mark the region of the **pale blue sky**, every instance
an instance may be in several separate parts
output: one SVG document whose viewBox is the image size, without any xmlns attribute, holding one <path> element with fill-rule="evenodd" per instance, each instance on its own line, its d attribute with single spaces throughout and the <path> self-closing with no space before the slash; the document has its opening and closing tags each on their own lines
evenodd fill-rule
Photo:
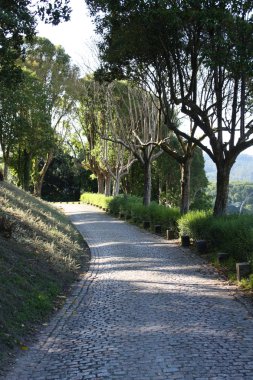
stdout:
<svg viewBox="0 0 253 380">
<path fill-rule="evenodd" d="M 84 0 L 71 0 L 70 5 L 72 9 L 71 20 L 67 22 L 59 24 L 58 26 L 46 25 L 40 21 L 37 28 L 39 36 L 48 38 L 53 43 L 56 45 L 62 45 L 67 53 L 72 57 L 74 63 L 75 63 L 82 67 L 85 65 L 91 66 L 91 69 L 95 69 L 96 65 L 96 59 L 94 55 L 95 51 L 95 40 L 96 36 L 94 30 L 94 25 L 93 25 L 87 9 Z"/>
</svg>

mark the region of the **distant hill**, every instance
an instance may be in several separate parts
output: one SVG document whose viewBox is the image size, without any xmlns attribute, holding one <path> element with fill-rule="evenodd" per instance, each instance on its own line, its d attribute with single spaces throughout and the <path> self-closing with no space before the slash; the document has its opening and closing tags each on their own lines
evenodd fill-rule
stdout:
<svg viewBox="0 0 253 380">
<path fill-rule="evenodd" d="M 230 181 L 238 181 L 253 182 L 253 155 L 242 154 L 240 155 L 239 155 L 231 171 Z M 208 155 L 204 154 L 205 164 L 205 169 L 208 180 L 213 181 L 217 180 L 216 179 L 216 167 L 212 160 L 210 159 Z"/>
</svg>

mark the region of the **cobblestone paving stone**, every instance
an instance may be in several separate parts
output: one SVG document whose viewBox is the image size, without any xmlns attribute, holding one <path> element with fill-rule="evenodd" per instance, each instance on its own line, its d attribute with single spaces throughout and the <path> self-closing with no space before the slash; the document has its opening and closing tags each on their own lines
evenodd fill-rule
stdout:
<svg viewBox="0 0 253 380">
<path fill-rule="evenodd" d="M 59 379 L 80 380 L 230 380 L 253 380 L 253 319 L 247 309 L 233 297 L 230 287 L 219 279 L 203 260 L 186 249 L 179 248 L 163 239 L 150 234 L 124 222 L 110 217 L 91 206 L 65 204 L 64 209 L 88 242 L 93 257 L 89 273 L 81 277 L 63 308 L 40 334 L 38 342 L 26 353 L 21 356 L 8 376 L 6 380 L 55 380 Z"/>
</svg>

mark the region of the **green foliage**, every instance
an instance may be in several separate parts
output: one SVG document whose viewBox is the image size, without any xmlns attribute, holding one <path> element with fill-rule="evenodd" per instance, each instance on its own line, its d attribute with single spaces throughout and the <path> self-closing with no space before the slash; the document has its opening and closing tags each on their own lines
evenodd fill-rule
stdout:
<svg viewBox="0 0 253 380">
<path fill-rule="evenodd" d="M 55 46 L 48 40 L 44 38 L 37 38 L 30 42 L 26 42 L 26 61 L 22 63 L 22 82 L 18 84 L 14 90 L 3 86 L 0 91 L 1 102 L 0 119 L 0 142 L 5 164 L 10 165 L 18 178 L 17 184 L 26 190 L 30 188 L 32 182 L 35 189 L 39 189 L 47 169 L 57 148 L 63 141 L 69 128 L 68 118 L 73 106 L 73 99 L 76 88 L 76 83 L 79 72 L 76 66 L 72 65 L 70 58 L 61 46 Z M 42 168 L 39 166 L 43 162 Z M 37 195 L 40 196 L 40 190 Z"/>
<path fill-rule="evenodd" d="M 155 202 L 151 202 L 150 206 L 144 206 L 140 197 L 122 195 L 114 197 L 106 197 L 100 194 L 85 193 L 81 195 L 81 201 L 85 203 L 89 203 L 107 210 L 111 213 L 115 215 L 121 214 L 123 216 L 127 217 L 131 217 L 134 222 L 139 223 L 143 221 L 150 221 L 153 225 L 157 224 L 161 224 L 163 229 L 172 228 L 176 229 L 176 224 L 180 214 L 178 208 L 171 208 L 159 205 Z"/>
<path fill-rule="evenodd" d="M 240 286 L 245 289 L 249 290 L 253 290 L 253 274 L 252 274 L 248 277 L 250 278 L 243 278 L 240 282 Z"/>
<path fill-rule="evenodd" d="M 50 1 L 40 0 L 36 2 L 36 9 L 33 1 L 25 0 L 17 0 L 13 1 L 1 1 L 0 14 L 0 23 L 1 27 L 0 36 L 0 81 L 1 85 L 4 83 L 10 85 L 14 85 L 23 78 L 17 61 L 24 53 L 23 45 L 24 37 L 30 40 L 35 36 L 35 32 L 37 21 L 37 14 L 43 21 L 56 25 L 63 20 L 68 21 L 70 16 L 69 0 L 59 1 Z"/>
<path fill-rule="evenodd" d="M 109 208 L 110 201 L 114 198 L 112 197 L 106 197 L 105 195 L 101 194 L 87 193 L 83 193 L 80 198 L 80 200 L 81 202 L 91 204 L 98 207 L 108 210 Z"/>
<path fill-rule="evenodd" d="M 51 164 L 48 169 L 47 173 L 46 173 L 42 190 L 42 199 L 55 202 L 76 201 L 80 200 L 81 177 L 84 176 L 86 171 L 81 166 L 76 164 L 75 160 L 68 154 L 59 149 Z"/>
<path fill-rule="evenodd" d="M 191 211 L 179 218 L 178 223 L 179 231 L 180 235 L 189 235 L 191 238 L 196 239 L 206 239 L 207 237 L 205 236 L 206 230 L 206 224 L 210 223 L 209 222 L 209 219 L 212 218 L 211 212 L 201 211 Z"/>
<path fill-rule="evenodd" d="M 194 239 L 206 239 L 210 244 L 212 250 L 230 253 L 234 259 L 242 261 L 246 260 L 253 261 L 253 226 L 253 215 L 231 215 L 219 217 L 212 216 L 210 212 L 200 211 L 192 211 L 180 218 L 178 222 L 180 235 L 187 234 Z"/>
</svg>

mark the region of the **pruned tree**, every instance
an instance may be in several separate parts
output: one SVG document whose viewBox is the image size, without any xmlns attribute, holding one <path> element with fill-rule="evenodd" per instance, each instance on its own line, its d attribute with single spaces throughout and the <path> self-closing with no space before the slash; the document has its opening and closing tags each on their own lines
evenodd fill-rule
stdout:
<svg viewBox="0 0 253 380">
<path fill-rule="evenodd" d="M 73 125 L 77 137 L 82 143 L 82 147 L 85 154 L 85 159 L 83 163 L 85 168 L 92 171 L 96 177 L 98 182 L 98 192 L 107 195 L 111 195 L 111 185 L 114 181 L 113 192 L 115 195 L 119 193 L 120 179 L 127 174 L 130 167 L 134 161 L 124 147 L 109 141 L 102 140 L 101 134 L 107 127 L 109 120 L 109 113 L 107 99 L 109 95 L 107 85 L 108 84 L 96 82 L 90 75 L 80 81 L 79 94 L 77 98 L 76 108 L 77 122 L 82 127 L 78 129 L 78 125 Z M 86 139 L 84 142 L 84 135 Z"/>
<path fill-rule="evenodd" d="M 161 155 L 163 151 L 157 146 L 163 137 L 164 130 L 160 110 L 151 94 L 139 87 L 133 86 L 129 83 L 124 83 L 114 82 L 108 86 L 107 97 L 108 122 L 102 132 L 102 138 L 123 145 L 141 164 L 144 171 L 143 205 L 148 205 L 151 200 L 151 163 Z"/>
<path fill-rule="evenodd" d="M 113 181 L 113 190 L 112 192 L 113 196 L 117 196 L 120 191 L 120 187 L 121 179 L 125 176 L 129 174 L 129 171 L 133 163 L 138 160 L 132 156 L 134 155 L 126 149 L 124 145 L 105 140 L 101 142 L 103 147 L 102 149 L 101 160 L 105 166 Z"/>
</svg>

